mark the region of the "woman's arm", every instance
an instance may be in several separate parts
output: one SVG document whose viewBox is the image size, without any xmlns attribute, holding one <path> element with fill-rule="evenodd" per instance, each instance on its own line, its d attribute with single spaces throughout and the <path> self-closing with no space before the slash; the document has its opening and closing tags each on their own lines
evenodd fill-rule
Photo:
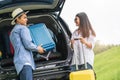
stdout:
<svg viewBox="0 0 120 80">
<path fill-rule="evenodd" d="M 73 46 L 74 40 L 71 40 L 71 47 L 73 50 Z"/>
</svg>

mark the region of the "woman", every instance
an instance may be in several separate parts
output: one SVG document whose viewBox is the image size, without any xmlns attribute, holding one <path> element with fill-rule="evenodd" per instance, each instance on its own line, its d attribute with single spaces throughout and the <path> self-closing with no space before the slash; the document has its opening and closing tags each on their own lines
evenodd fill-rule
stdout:
<svg viewBox="0 0 120 80">
<path fill-rule="evenodd" d="M 91 25 L 87 15 L 85 14 L 87 13 L 82 12 L 80 13 L 78 13 L 75 17 L 75 23 L 77 27 L 78 25 L 78 27 L 73 33 L 71 39 L 71 45 L 72 43 L 71 47 L 75 50 L 74 51 L 72 62 L 72 70 L 75 70 L 76 67 L 73 65 L 77 64 L 79 65 L 78 68 L 81 69 L 85 69 L 85 61 L 87 64 L 87 68 L 89 69 L 93 69 L 94 58 L 94 54 L 93 50 L 95 42 L 94 38 L 95 38 L 96 35 Z M 85 56 L 85 60 L 84 62 L 84 57 L 82 56 Z"/>
</svg>

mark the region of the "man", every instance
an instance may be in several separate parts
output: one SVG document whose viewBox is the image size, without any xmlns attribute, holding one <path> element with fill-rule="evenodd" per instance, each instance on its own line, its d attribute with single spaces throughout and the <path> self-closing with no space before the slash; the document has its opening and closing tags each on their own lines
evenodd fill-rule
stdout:
<svg viewBox="0 0 120 80">
<path fill-rule="evenodd" d="M 12 12 L 12 17 L 13 19 L 11 23 L 13 25 L 15 25 L 11 32 L 10 36 L 10 40 L 13 46 L 15 51 L 14 58 L 14 62 L 17 73 L 19 75 L 19 79 L 22 80 L 33 80 L 33 75 L 32 73 L 35 68 L 35 65 L 33 57 L 32 51 L 35 51 L 40 53 L 44 53 L 44 49 L 40 46 L 36 46 L 36 45 L 32 43 L 32 41 L 29 30 L 27 27 L 27 21 L 28 21 L 26 13 L 27 15 L 28 11 L 26 11 L 26 12 L 21 9 L 22 8 L 18 8 L 16 9 Z"/>
</svg>

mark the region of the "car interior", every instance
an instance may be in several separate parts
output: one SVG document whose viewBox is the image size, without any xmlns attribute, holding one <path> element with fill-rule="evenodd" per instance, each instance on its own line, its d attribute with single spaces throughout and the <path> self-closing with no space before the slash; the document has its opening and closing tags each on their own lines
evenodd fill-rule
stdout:
<svg viewBox="0 0 120 80">
<path fill-rule="evenodd" d="M 66 42 L 65 37 L 65 35 L 64 35 L 62 30 L 60 26 L 62 25 L 58 25 L 54 17 L 51 16 L 46 14 L 46 15 L 30 16 L 28 16 L 28 26 L 40 23 L 44 23 L 47 27 L 50 32 L 51 35 L 53 40 L 54 40 L 55 44 L 56 44 L 56 48 L 52 51 L 48 58 L 48 60 L 40 56 L 39 53 L 35 52 L 33 52 L 34 56 L 35 63 L 40 65 L 43 64 L 59 61 L 64 60 L 66 59 L 68 54 L 67 53 L 67 46 L 65 40 Z M 9 38 L 10 33 L 12 29 L 13 27 L 15 27 L 10 24 L 11 23 L 11 19 L 6 19 L 0 22 L 1 27 L 0 25 L 0 50 L 2 53 L 2 58 L 0 60 L 1 67 L 5 69 L 9 68 L 10 66 L 12 67 L 14 66 L 13 62 L 14 50 Z M 44 53 L 46 54 L 42 54 L 40 55 L 47 56 L 48 53 Z"/>
</svg>

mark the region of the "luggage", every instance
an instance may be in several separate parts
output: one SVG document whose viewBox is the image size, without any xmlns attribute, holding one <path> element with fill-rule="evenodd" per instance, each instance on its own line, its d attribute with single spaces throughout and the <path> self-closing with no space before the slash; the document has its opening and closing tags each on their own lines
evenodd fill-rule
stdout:
<svg viewBox="0 0 120 80">
<path fill-rule="evenodd" d="M 10 41 L 9 45 L 11 54 L 14 55 L 14 49 L 12 43 Z M 10 35 L 10 30 L 8 33 L 9 37 Z M 10 40 L 10 39 L 9 38 L 9 40 Z"/>
<path fill-rule="evenodd" d="M 45 56 L 43 55 L 39 55 L 42 57 L 47 59 L 48 61 L 48 58 L 51 52 L 55 47 L 56 46 L 55 43 L 52 38 L 45 24 L 44 23 L 40 23 L 38 24 L 32 25 L 28 27 L 30 31 L 32 39 L 34 44 L 39 45 L 40 45 L 46 50 L 44 51 L 48 53 L 49 54 Z"/>
<path fill-rule="evenodd" d="M 47 28 L 46 29 L 46 25 L 43 23 L 39 23 L 41 24 L 37 24 L 30 26 L 29 27 L 29 28 L 31 35 L 32 38 L 34 43 L 37 45 L 41 45 L 45 50 L 45 51 L 49 51 L 55 48 L 55 44 Z"/>
<path fill-rule="evenodd" d="M 80 70 L 82 71 L 78 71 L 72 72 L 70 74 L 70 80 L 95 80 L 94 73 L 94 71 L 92 70 Z"/>
<path fill-rule="evenodd" d="M 95 78 L 94 71 L 91 69 L 87 69 L 87 64 L 85 60 L 84 49 L 81 50 L 83 50 L 84 61 L 85 65 L 85 70 L 82 70 L 78 71 L 78 64 L 76 64 L 76 68 L 77 70 L 73 72 L 71 72 L 69 76 L 70 80 L 95 80 Z M 83 48 L 83 44 L 82 47 Z M 74 50 L 75 52 L 75 49 Z M 75 61 L 76 63 L 76 60 Z"/>
<path fill-rule="evenodd" d="M 10 31 L 6 31 L 2 33 L 4 45 L 5 49 L 4 47 L 5 51 L 4 49 L 5 53 L 3 54 L 6 54 L 6 57 L 13 57 L 14 53 L 14 49 L 10 41 L 9 34 L 10 36 Z"/>
</svg>

